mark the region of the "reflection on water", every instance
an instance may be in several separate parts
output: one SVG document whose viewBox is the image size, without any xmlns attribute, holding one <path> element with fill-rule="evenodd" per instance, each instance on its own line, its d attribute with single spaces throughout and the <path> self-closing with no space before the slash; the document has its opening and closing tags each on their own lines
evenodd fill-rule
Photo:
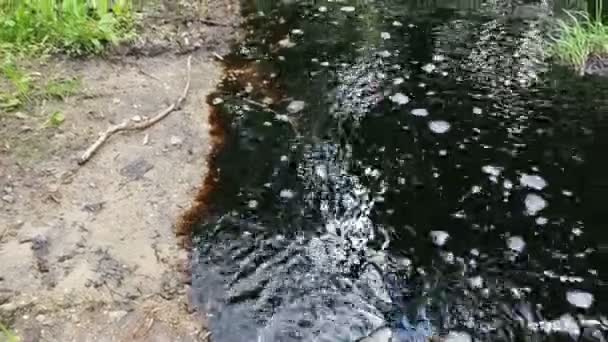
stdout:
<svg viewBox="0 0 608 342">
<path fill-rule="evenodd" d="M 542 52 L 545 16 L 530 16 L 533 20 L 511 20 L 504 8 L 514 8 L 510 3 L 439 1 L 428 3 L 389 1 L 285 1 L 280 4 L 258 0 L 251 9 L 250 35 L 229 60 L 229 75 L 211 100 L 226 127 L 225 145 L 214 161 L 220 184 L 211 196 L 209 210 L 196 226 L 193 286 L 201 309 L 208 313 L 214 341 L 354 341 L 381 327 L 403 332 L 403 317 L 414 324 L 429 322 L 431 335 L 461 341 L 471 338 L 490 341 L 604 341 L 607 325 L 606 256 L 608 237 L 603 201 L 608 189 L 608 165 L 603 156 L 608 145 L 607 84 L 602 79 L 578 78 L 548 64 Z M 535 10 L 551 14 L 547 3 L 534 4 Z M 423 322 L 415 321 L 422 309 L 425 313 Z"/>
</svg>

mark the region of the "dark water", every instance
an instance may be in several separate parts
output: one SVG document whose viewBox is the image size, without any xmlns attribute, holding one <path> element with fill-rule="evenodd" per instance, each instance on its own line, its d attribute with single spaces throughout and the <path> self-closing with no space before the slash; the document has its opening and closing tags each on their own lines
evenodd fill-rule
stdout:
<svg viewBox="0 0 608 342">
<path fill-rule="evenodd" d="M 393 326 L 405 315 L 411 319 L 420 306 L 426 308 L 435 335 L 490 341 L 605 341 L 608 310 L 608 203 L 608 81 L 598 78 L 579 78 L 545 61 L 542 51 L 546 21 L 515 21 L 515 3 L 472 2 L 369 1 L 307 1 L 259 2 L 247 5 L 249 35 L 227 61 L 229 72 L 218 93 L 210 98 L 225 129 L 224 145 L 213 161 L 219 178 L 207 212 L 195 227 L 194 288 L 201 309 L 208 313 L 214 341 L 355 341 L 381 326 Z M 538 11 L 550 13 L 552 8 L 536 3 Z"/>
</svg>

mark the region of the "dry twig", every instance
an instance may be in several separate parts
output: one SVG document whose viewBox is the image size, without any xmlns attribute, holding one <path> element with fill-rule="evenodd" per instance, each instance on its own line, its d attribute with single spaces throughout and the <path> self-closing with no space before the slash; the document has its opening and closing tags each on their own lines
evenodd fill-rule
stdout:
<svg viewBox="0 0 608 342">
<path fill-rule="evenodd" d="M 189 56 L 187 62 L 187 78 L 185 87 L 180 97 L 172 104 L 165 109 L 149 119 L 138 122 L 133 122 L 132 120 L 128 119 L 119 124 L 110 126 L 105 132 L 101 133 L 99 137 L 82 155 L 78 160 L 78 164 L 81 165 L 85 164 L 104 143 L 114 134 L 123 131 L 143 130 L 162 120 L 172 112 L 181 108 L 189 90 L 191 81 L 191 62 L 192 56 Z"/>
</svg>

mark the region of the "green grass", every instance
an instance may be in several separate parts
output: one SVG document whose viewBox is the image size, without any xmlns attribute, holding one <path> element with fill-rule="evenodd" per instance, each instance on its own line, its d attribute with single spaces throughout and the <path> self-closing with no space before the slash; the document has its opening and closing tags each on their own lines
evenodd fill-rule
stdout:
<svg viewBox="0 0 608 342">
<path fill-rule="evenodd" d="M 608 57 L 608 26 L 603 24 L 602 15 L 602 1 L 596 1 L 596 14 L 594 18 L 583 12 L 566 12 L 566 19 L 558 19 L 556 33 L 549 51 L 551 56 L 561 63 L 572 67 L 582 74 L 586 63 L 592 56 L 603 57 Z"/>
<path fill-rule="evenodd" d="M 27 107 L 31 107 L 41 100 L 64 100 L 70 96 L 77 94 L 81 88 L 81 83 L 79 79 L 67 78 L 56 75 L 43 77 L 38 73 L 32 73 L 26 72 L 27 68 L 18 66 L 12 57 L 8 56 L 0 65 L 0 112 L 9 112 Z"/>
<path fill-rule="evenodd" d="M 42 59 L 52 54 L 65 54 L 71 56 L 81 56 L 102 54 L 108 46 L 134 38 L 134 25 L 131 0 L 0 0 L 0 113 L 17 110 L 28 104 L 32 104 L 32 99 L 63 99 L 75 93 L 79 87 L 79 82 L 73 80 L 51 79 L 40 85 L 23 61 Z"/>
<path fill-rule="evenodd" d="M 101 53 L 108 44 L 115 44 L 132 36 L 133 28 L 129 1 L 115 1 L 111 6 L 109 0 L 96 0 L 92 1 L 82 0 L 23 0 L 19 1 L 9 0 L 0 0 L 0 43 L 3 50 L 7 51 L 33 54 L 37 54 L 41 51 L 54 53 L 59 52 L 77 56 Z"/>
<path fill-rule="evenodd" d="M 3 342 L 20 342 L 21 340 L 17 335 L 12 332 L 2 324 L 0 322 L 0 341 Z"/>
</svg>

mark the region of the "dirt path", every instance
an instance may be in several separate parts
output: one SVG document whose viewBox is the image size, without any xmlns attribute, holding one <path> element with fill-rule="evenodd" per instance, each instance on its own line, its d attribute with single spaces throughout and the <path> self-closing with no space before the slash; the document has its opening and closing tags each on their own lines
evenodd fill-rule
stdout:
<svg viewBox="0 0 608 342">
<path fill-rule="evenodd" d="M 11 325 L 25 341 L 197 341 L 207 339 L 202 318 L 189 310 L 187 298 L 186 252 L 181 248 L 174 231 L 178 218 L 189 206 L 204 179 L 207 155 L 211 147 L 205 98 L 221 78 L 221 68 L 214 60 L 215 48 L 205 48 L 205 42 L 190 41 L 198 46 L 193 53 L 190 93 L 183 107 L 158 124 L 144 131 L 116 135 L 83 167 L 76 166 L 76 157 L 110 124 L 152 115 L 176 99 L 184 87 L 187 55 L 164 53 L 154 57 L 120 57 L 120 62 L 104 60 L 54 63 L 43 72 L 58 72 L 81 78 L 84 90 L 63 102 L 45 103 L 24 115 L 0 115 L 0 322 Z M 65 122 L 58 128 L 43 127 L 42 120 L 57 109 L 65 114 Z M 221 27 L 224 43 L 215 46 L 224 50 L 234 31 Z M 239 10 L 231 7 L 219 8 L 234 14 Z"/>
</svg>

